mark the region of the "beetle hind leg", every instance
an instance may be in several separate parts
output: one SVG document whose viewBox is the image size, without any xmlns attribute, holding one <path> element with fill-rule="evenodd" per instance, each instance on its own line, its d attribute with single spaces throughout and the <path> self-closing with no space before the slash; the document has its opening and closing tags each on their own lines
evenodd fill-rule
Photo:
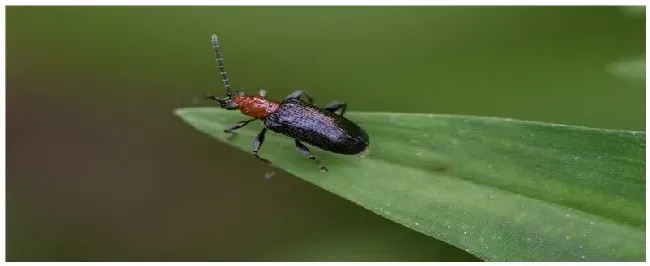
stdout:
<svg viewBox="0 0 650 266">
<path fill-rule="evenodd" d="M 302 155 L 310 160 L 314 161 L 317 165 L 320 171 L 325 172 L 329 171 L 328 170 L 316 157 L 313 153 L 311 153 L 307 147 L 303 144 L 297 140 L 295 140 L 296 147 L 298 150 Z"/>
<path fill-rule="evenodd" d="M 343 102 L 333 101 L 322 108 L 324 109 L 334 113 L 336 111 L 340 109 L 341 110 L 341 114 L 339 115 L 343 116 L 345 113 L 347 109 L 347 104 Z"/>
</svg>

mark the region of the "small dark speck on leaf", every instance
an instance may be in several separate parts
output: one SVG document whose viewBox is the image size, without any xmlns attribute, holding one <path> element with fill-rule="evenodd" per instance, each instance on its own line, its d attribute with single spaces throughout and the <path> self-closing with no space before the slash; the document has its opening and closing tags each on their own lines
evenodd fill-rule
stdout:
<svg viewBox="0 0 650 266">
<path fill-rule="evenodd" d="M 450 167 L 449 164 L 445 163 L 439 163 L 434 165 L 433 170 L 437 172 L 443 172 L 448 171 Z"/>
</svg>

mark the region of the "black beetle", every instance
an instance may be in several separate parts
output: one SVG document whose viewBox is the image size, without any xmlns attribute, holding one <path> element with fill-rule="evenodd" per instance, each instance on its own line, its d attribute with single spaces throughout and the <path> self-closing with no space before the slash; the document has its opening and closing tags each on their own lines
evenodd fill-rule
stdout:
<svg viewBox="0 0 650 266">
<path fill-rule="evenodd" d="M 212 43 L 216 57 L 226 93 L 226 97 L 221 98 L 211 95 L 204 95 L 203 98 L 216 101 L 221 108 L 232 110 L 239 110 L 243 114 L 254 118 L 240 121 L 223 131 L 227 133 L 231 133 L 255 120 L 262 120 L 264 127 L 255 139 L 253 145 L 253 152 L 256 157 L 264 162 L 270 162 L 259 156 L 258 152 L 264 140 L 265 133 L 269 130 L 279 133 L 294 139 L 298 151 L 305 157 L 316 162 L 321 171 L 327 171 L 326 167 L 316 158 L 302 142 L 312 145 L 324 150 L 340 154 L 350 155 L 367 153 L 369 146 L 369 136 L 360 126 L 344 117 L 347 107 L 346 103 L 335 101 L 321 108 L 313 104 L 313 98 L 305 92 L 300 90 L 295 91 L 279 102 L 265 98 L 265 90 L 260 90 L 260 95 L 249 95 L 240 90 L 233 94 L 230 88 L 227 74 L 224 68 L 223 59 L 219 48 L 218 35 L 212 35 Z M 334 112 L 341 110 L 340 115 Z M 303 96 L 307 101 L 301 100 Z"/>
</svg>

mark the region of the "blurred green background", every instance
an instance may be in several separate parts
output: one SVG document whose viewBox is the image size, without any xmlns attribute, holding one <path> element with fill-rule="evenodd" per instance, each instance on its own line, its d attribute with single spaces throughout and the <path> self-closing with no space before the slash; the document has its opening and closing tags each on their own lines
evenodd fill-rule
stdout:
<svg viewBox="0 0 650 266">
<path fill-rule="evenodd" d="M 253 92 L 266 87 L 269 97 L 280 98 L 297 88 L 308 90 L 321 105 L 335 99 L 347 101 L 350 111 L 422 112 L 498 116 L 595 127 L 645 130 L 645 82 L 622 79 L 608 72 L 608 66 L 623 59 L 645 55 L 645 16 L 631 16 L 617 7 L 7 7 L 6 60 L 7 94 L 7 260 L 264 261 L 473 261 L 478 259 L 446 244 L 407 229 L 283 172 L 266 181 L 263 174 L 270 168 L 251 156 L 194 130 L 171 113 L 174 108 L 192 106 L 193 96 L 223 91 L 208 37 L 218 32 L 232 85 Z"/>
</svg>

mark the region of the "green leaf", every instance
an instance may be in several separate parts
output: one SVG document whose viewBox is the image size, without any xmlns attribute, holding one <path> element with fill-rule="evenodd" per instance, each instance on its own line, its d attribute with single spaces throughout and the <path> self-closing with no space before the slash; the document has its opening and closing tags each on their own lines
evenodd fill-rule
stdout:
<svg viewBox="0 0 650 266">
<path fill-rule="evenodd" d="M 312 147 L 312 151 L 328 166 L 330 172 L 319 172 L 314 163 L 304 158 L 296 151 L 292 140 L 269 131 L 260 153 L 277 167 L 414 230 L 447 242 L 488 261 L 645 261 L 645 132 L 608 130 L 486 117 L 421 114 L 373 113 L 349 112 L 346 116 L 362 125 L 370 134 L 371 150 L 367 157 L 339 155 L 325 152 Z M 251 151 L 253 138 L 261 128 L 261 123 L 254 123 L 238 130 L 239 134 L 230 140 L 223 129 L 244 118 L 239 112 L 210 108 L 187 108 L 175 110 L 176 114 L 195 128 L 247 152 Z"/>
</svg>

